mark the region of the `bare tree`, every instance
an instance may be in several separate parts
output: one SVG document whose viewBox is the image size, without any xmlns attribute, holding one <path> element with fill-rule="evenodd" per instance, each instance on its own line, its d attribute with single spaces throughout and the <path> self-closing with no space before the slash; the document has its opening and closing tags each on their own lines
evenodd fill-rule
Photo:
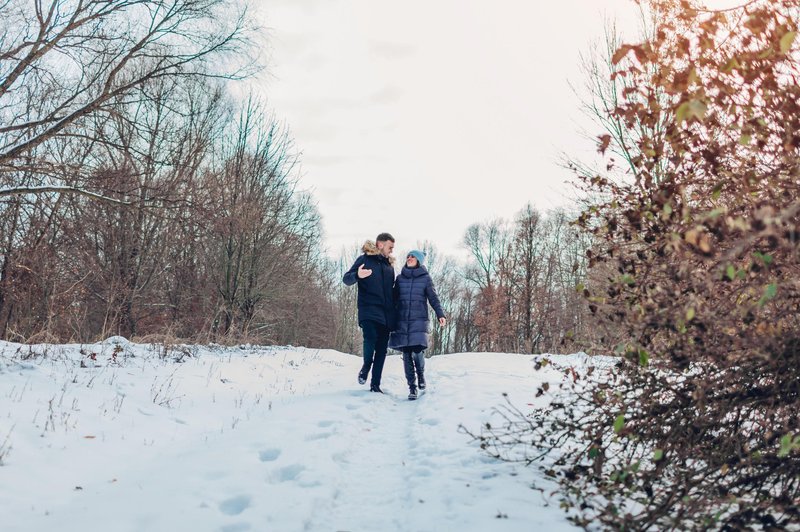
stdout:
<svg viewBox="0 0 800 532">
<path fill-rule="evenodd" d="M 519 272 L 517 283 L 517 297 L 519 301 L 520 315 L 521 342 L 526 351 L 534 351 L 534 340 L 533 336 L 536 290 L 539 286 L 542 269 L 543 242 L 541 238 L 541 216 L 529 203 L 517 216 L 515 225 L 514 252 L 517 257 L 517 265 Z"/>
<path fill-rule="evenodd" d="M 499 256 L 506 247 L 508 234 L 505 226 L 505 222 L 501 219 L 495 219 L 488 222 L 473 224 L 467 230 L 464 237 L 464 244 L 469 251 L 473 260 L 473 267 L 467 273 L 467 278 L 478 286 L 484 288 L 492 286 L 495 280 L 497 263 Z"/>
<path fill-rule="evenodd" d="M 214 278 L 221 299 L 216 328 L 219 334 L 228 334 L 236 322 L 240 332 L 248 329 L 256 316 L 258 308 L 280 291 L 281 282 L 291 275 L 292 269 L 308 267 L 311 258 L 305 252 L 319 246 L 319 216 L 310 197 L 297 192 L 297 172 L 298 158 L 286 129 L 265 112 L 262 105 L 251 99 L 245 104 L 229 137 L 224 143 L 217 170 L 209 174 L 206 187 L 212 194 L 212 225 L 216 240 L 218 270 Z M 257 326 L 257 330 L 267 332 L 274 325 L 267 319 Z"/>
<path fill-rule="evenodd" d="M 140 95 L 143 86 L 156 80 L 196 77 L 238 76 L 245 73 L 245 66 L 238 58 L 246 55 L 246 11 L 231 0 L 80 0 L 8 0 L 0 4 L 0 18 L 5 22 L 0 38 L 0 189 L 3 195 L 50 192 L 78 192 L 92 196 L 92 181 L 79 164 L 68 164 L 69 172 L 63 172 L 64 161 L 58 159 L 60 139 L 86 136 L 88 122 L 112 116 L 120 102 L 133 103 Z M 231 69 L 221 71 L 222 58 Z"/>
<path fill-rule="evenodd" d="M 636 163 L 643 154 L 661 153 L 670 116 L 667 98 L 663 93 L 656 93 L 648 97 L 640 94 L 628 76 L 620 75 L 630 70 L 639 68 L 639 64 L 634 58 L 628 57 L 619 58 L 615 55 L 622 45 L 623 39 L 615 23 L 606 19 L 604 26 L 604 38 L 581 57 L 583 85 L 572 89 L 581 100 L 582 111 L 594 126 L 602 129 L 601 141 L 607 148 L 608 152 L 623 163 L 616 167 L 620 171 L 612 172 L 607 169 L 596 168 L 593 164 L 565 155 L 563 163 L 581 176 L 591 177 L 602 173 L 609 178 L 614 177 L 622 181 L 633 178 L 640 186 L 648 188 L 658 184 L 663 177 L 666 161 L 656 158 L 656 163 L 644 173 L 639 170 Z M 627 124 L 613 113 L 625 99 L 636 99 L 659 118 L 651 123 Z M 639 7 L 639 36 L 644 40 L 650 39 L 658 30 L 661 21 L 658 9 L 652 3 L 640 2 Z M 598 137 L 585 134 L 594 143 Z"/>
<path fill-rule="evenodd" d="M 357 291 L 344 285 L 341 281 L 344 274 L 350 267 L 354 259 L 360 252 L 361 247 L 358 243 L 349 248 L 343 249 L 332 268 L 332 292 L 335 305 L 336 322 L 333 332 L 333 344 L 334 348 L 343 352 L 361 355 L 363 348 L 359 331 L 357 304 Z"/>
<path fill-rule="evenodd" d="M 76 219 L 76 233 L 82 233 L 91 244 L 82 246 L 87 264 L 100 274 L 92 282 L 93 291 L 105 309 L 104 329 L 128 336 L 136 335 L 138 319 L 163 312 L 163 305 L 146 296 L 148 291 L 161 289 L 160 279 L 167 271 L 165 258 L 177 235 L 175 219 L 180 213 L 171 206 L 190 197 L 193 189 L 199 185 L 197 178 L 202 161 L 210 146 L 210 136 L 221 115 L 221 92 L 211 85 L 191 83 L 184 87 L 172 80 L 152 80 L 141 88 L 140 99 L 134 104 L 118 103 L 118 112 L 110 119 L 94 124 L 93 135 L 103 149 L 93 149 L 85 165 L 95 168 L 93 179 L 97 188 L 121 198 L 128 204 L 124 209 L 111 204 L 86 205 Z"/>
</svg>

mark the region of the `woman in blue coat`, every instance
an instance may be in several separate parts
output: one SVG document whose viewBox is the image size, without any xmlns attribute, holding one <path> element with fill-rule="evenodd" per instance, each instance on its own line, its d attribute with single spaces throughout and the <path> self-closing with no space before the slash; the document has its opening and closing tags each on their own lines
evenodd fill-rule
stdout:
<svg viewBox="0 0 800 532">
<path fill-rule="evenodd" d="M 391 334 L 389 347 L 402 351 L 406 376 L 410 391 L 408 399 L 413 400 L 417 398 L 417 379 L 420 391 L 427 387 L 424 375 L 424 352 L 428 345 L 428 332 L 429 320 L 428 303 L 434 309 L 441 327 L 446 326 L 446 319 L 432 280 L 423 264 L 426 253 L 416 250 L 409 252 L 404 267 L 395 282 L 395 299 L 397 306 L 397 321 L 396 328 Z"/>
</svg>

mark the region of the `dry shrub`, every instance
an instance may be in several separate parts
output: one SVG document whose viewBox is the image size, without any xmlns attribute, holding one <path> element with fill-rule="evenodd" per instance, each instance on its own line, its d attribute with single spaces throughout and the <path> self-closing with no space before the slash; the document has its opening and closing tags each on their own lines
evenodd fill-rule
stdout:
<svg viewBox="0 0 800 532">
<path fill-rule="evenodd" d="M 648 3 L 659 15 L 659 26 L 650 41 L 622 46 L 614 56 L 631 87 L 611 114 L 627 127 L 655 132 L 641 137 L 626 182 L 601 176 L 587 178 L 584 188 L 600 200 L 581 216 L 580 225 L 603 242 L 591 253 L 591 263 L 612 272 L 607 281 L 584 288 L 591 310 L 614 330 L 627 329 L 627 337 L 615 348 L 625 362 L 602 378 L 574 376 L 567 400 L 556 400 L 546 409 L 518 415 L 479 436 L 489 450 L 526 420 L 529 428 L 513 444 L 534 444 L 553 457 L 544 468 L 560 484 L 563 501 L 579 525 L 598 524 L 617 529 L 780 529 L 800 526 L 800 304 L 798 240 L 800 236 L 800 126 L 799 47 L 796 38 L 800 2 L 757 0 L 727 11 L 707 11 L 694 2 L 654 0 Z M 609 136 L 600 137 L 601 153 L 608 147 Z"/>
</svg>

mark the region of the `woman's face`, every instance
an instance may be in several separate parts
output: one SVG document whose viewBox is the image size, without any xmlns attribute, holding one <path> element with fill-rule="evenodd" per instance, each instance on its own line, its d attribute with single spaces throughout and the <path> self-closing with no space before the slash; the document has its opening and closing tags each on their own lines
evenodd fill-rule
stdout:
<svg viewBox="0 0 800 532">
<path fill-rule="evenodd" d="M 406 265 L 410 268 L 412 268 L 417 267 L 418 263 L 417 259 L 413 256 L 409 255 L 407 258 Z"/>
</svg>

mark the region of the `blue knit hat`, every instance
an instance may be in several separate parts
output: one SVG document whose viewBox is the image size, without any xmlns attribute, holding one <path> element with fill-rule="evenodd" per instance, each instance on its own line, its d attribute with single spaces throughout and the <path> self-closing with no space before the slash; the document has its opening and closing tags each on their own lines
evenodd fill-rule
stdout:
<svg viewBox="0 0 800 532">
<path fill-rule="evenodd" d="M 423 265 L 426 255 L 423 251 L 417 250 L 413 250 L 409 252 L 408 252 L 407 256 L 412 256 L 416 258 L 420 266 Z"/>
</svg>

